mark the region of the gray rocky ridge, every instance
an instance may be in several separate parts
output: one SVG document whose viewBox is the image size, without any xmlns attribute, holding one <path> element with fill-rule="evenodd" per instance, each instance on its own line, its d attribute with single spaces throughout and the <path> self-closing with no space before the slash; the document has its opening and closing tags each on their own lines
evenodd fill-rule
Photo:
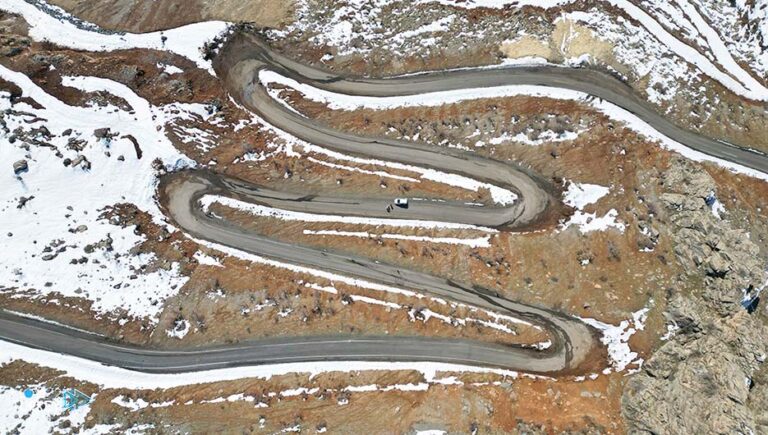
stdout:
<svg viewBox="0 0 768 435">
<path fill-rule="evenodd" d="M 731 223 L 718 217 L 710 208 L 716 189 L 715 181 L 699 165 L 678 159 L 662 177 L 667 191 L 660 198 L 665 207 L 678 259 L 693 282 L 700 282 L 700 290 L 691 294 L 671 293 L 666 316 L 677 329 L 673 337 L 656 351 L 641 371 L 628 382 L 622 400 L 622 410 L 630 433 L 658 433 L 679 434 L 702 433 L 768 433 L 768 387 L 764 362 L 768 351 L 765 340 L 767 332 L 765 308 L 759 306 L 751 315 L 743 304 L 743 300 L 755 295 L 766 282 L 765 260 L 760 257 L 758 247 L 744 230 L 733 228 Z"/>
</svg>

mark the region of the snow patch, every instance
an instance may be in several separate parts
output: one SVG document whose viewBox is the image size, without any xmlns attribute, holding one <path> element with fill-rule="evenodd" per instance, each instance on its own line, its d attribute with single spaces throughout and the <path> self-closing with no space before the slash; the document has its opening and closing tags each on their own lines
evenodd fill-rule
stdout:
<svg viewBox="0 0 768 435">
<path fill-rule="evenodd" d="M 7 229 L 2 236 L 4 248 L 0 253 L 0 291 L 35 297 L 55 292 L 67 297 L 85 298 L 93 302 L 91 309 L 99 313 L 125 312 L 130 316 L 148 318 L 155 322 L 165 299 L 173 295 L 188 279 L 179 275 L 179 264 L 146 273 L 156 260 L 153 254 L 124 255 L 146 240 L 128 227 L 124 228 L 99 218 L 106 207 L 121 203 L 130 203 L 150 214 L 155 222 L 164 226 L 164 218 L 153 198 L 157 181 L 152 162 L 157 158 L 169 166 L 184 166 L 193 164 L 175 149 L 165 135 L 164 123 L 172 118 L 162 114 L 124 85 L 105 79 L 89 77 L 64 77 L 63 84 L 87 91 L 104 91 L 120 97 L 131 106 L 132 112 L 127 112 L 110 105 L 81 107 L 70 106 L 49 95 L 24 75 L 0 66 L 0 77 L 20 87 L 23 95 L 43 106 L 39 109 L 23 102 L 12 104 L 8 93 L 0 92 L 0 104 L 9 132 L 0 132 L 0 154 L 7 165 L 21 159 L 28 160 L 29 171 L 16 176 L 0 176 L 0 226 Z M 11 132 L 19 129 L 29 136 L 36 135 L 33 129 L 46 127 L 51 137 L 37 137 L 56 148 L 31 145 L 27 151 L 19 139 L 12 143 Z M 107 127 L 116 135 L 113 139 L 95 138 L 94 130 Z M 84 163 L 77 167 L 62 164 L 64 158 L 75 160 L 85 158 L 91 167 Z M 142 158 L 138 158 L 134 145 L 124 135 L 131 135 L 141 147 Z M 78 151 L 69 146 L 71 140 L 82 142 L 82 150 Z M 30 199 L 21 207 L 19 202 L 22 197 Z M 61 152 L 61 160 L 54 152 Z"/>
<path fill-rule="evenodd" d="M 24 395 L 23 389 L 0 386 L 0 413 L 0 433 L 40 434 L 55 433 L 66 433 L 60 431 L 61 425 L 68 421 L 69 427 L 76 428 L 83 425 L 90 410 L 90 404 L 84 404 L 71 411 L 65 411 L 62 406 L 62 391 L 37 384 L 26 386 L 33 394 L 29 398 Z"/>
<path fill-rule="evenodd" d="M 150 49 L 172 52 L 193 61 L 197 66 L 214 74 L 210 61 L 205 59 L 202 48 L 209 42 L 230 29 L 230 23 L 218 21 L 201 22 L 163 31 L 139 34 L 129 33 L 109 33 L 99 32 L 96 26 L 90 25 L 94 30 L 84 30 L 71 22 L 72 16 L 61 9 L 55 8 L 57 14 L 63 18 L 59 19 L 41 10 L 34 5 L 23 0 L 5 0 L 0 5 L 0 9 L 23 16 L 29 25 L 29 36 L 36 41 L 50 41 L 57 45 L 79 50 L 94 51 L 111 51 L 137 48 Z"/>
<path fill-rule="evenodd" d="M 610 188 L 594 184 L 568 182 L 568 187 L 563 197 L 564 203 L 571 207 L 581 210 L 586 206 L 597 202 L 610 192 Z"/>
<path fill-rule="evenodd" d="M 200 265 L 212 266 L 217 267 L 224 267 L 219 260 L 211 256 L 200 251 L 197 251 L 194 255 L 193 259 L 197 260 Z"/>
<path fill-rule="evenodd" d="M 580 232 L 585 233 L 596 231 L 602 231 L 613 228 L 623 232 L 625 228 L 625 224 L 617 221 L 618 212 L 614 209 L 609 210 L 605 215 L 598 217 L 596 213 L 589 213 L 582 211 L 585 206 L 595 203 L 610 192 L 610 188 L 592 184 L 568 182 L 568 187 L 564 195 L 564 203 L 577 209 L 567 221 L 561 223 L 561 229 L 565 229 L 574 225 L 578 227 Z"/>
<path fill-rule="evenodd" d="M 184 71 L 180 68 L 173 65 L 158 63 L 157 66 L 160 69 L 165 73 L 171 75 L 183 73 Z"/>
<path fill-rule="evenodd" d="M 170 337 L 179 339 L 183 339 L 187 335 L 190 330 L 191 325 L 188 320 L 181 319 L 174 321 L 173 328 L 166 330 L 166 334 Z"/>
<path fill-rule="evenodd" d="M 174 401 L 168 401 L 160 403 L 150 403 L 146 401 L 141 398 L 135 399 L 126 398 L 125 396 L 121 395 L 112 399 L 111 402 L 117 405 L 128 409 L 135 412 L 144 409 L 148 407 L 153 408 L 161 408 L 171 406 L 176 402 Z"/>
<path fill-rule="evenodd" d="M 628 341 L 636 332 L 644 329 L 647 316 L 650 308 L 644 308 L 632 314 L 632 318 L 627 320 L 622 321 L 619 325 L 613 325 L 595 320 L 590 318 L 581 318 L 582 321 L 602 332 L 601 342 L 607 346 L 612 368 L 617 372 L 624 371 L 628 366 L 632 365 L 636 367 L 629 373 L 639 370 L 643 362 L 642 358 L 638 358 L 638 354 L 629 347 Z M 609 373 L 611 368 L 604 370 L 604 373 Z"/>
</svg>

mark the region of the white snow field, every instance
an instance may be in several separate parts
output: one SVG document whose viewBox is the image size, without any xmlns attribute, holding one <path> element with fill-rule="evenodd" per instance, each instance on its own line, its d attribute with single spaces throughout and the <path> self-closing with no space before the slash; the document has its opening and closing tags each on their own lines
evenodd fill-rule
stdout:
<svg viewBox="0 0 768 435">
<path fill-rule="evenodd" d="M 33 435 L 53 433 L 58 434 L 70 433 L 66 428 L 58 426 L 68 420 L 70 427 L 78 427 L 84 424 L 90 409 L 90 404 L 83 405 L 71 411 L 64 411 L 62 406 L 61 391 L 47 388 L 42 385 L 29 385 L 22 389 L 0 386 L 0 428 L 0 433 L 6 434 L 17 433 L 25 435 Z M 27 389 L 32 392 L 31 397 L 26 397 L 23 392 Z"/>
<path fill-rule="evenodd" d="M 29 36 L 38 41 L 50 41 L 58 45 L 80 50 L 93 51 L 110 51 L 137 48 L 153 49 L 172 52 L 191 60 L 199 67 L 213 73 L 210 61 L 205 60 L 201 49 L 204 45 L 229 29 L 230 23 L 215 21 L 196 23 L 165 31 L 136 34 L 131 33 L 113 34 L 105 34 L 90 30 L 84 30 L 65 20 L 57 19 L 24 0 L 3 0 L 0 9 L 23 16 L 30 27 Z M 66 17 L 71 15 L 59 9 L 60 15 Z"/>
<path fill-rule="evenodd" d="M 0 66 L 0 77 L 20 87 L 24 95 L 42 106 L 38 109 L 24 102 L 11 105 L 9 93 L 0 93 L 0 108 L 18 111 L 4 115 L 10 131 L 20 128 L 27 133 L 44 126 L 53 137 L 43 139 L 56 147 L 65 158 L 75 159 L 82 154 L 90 164 L 90 169 L 84 169 L 85 164 L 65 166 L 51 148 L 33 145 L 27 150 L 20 146 L 11 133 L 0 133 L 0 151 L 7 165 L 0 178 L 0 225 L 7 230 L 1 235 L 5 249 L 0 250 L 0 288 L 28 296 L 45 295 L 54 292 L 63 296 L 85 298 L 93 303 L 91 309 L 98 313 L 123 312 L 130 316 L 154 319 L 162 307 L 162 301 L 177 292 L 187 279 L 179 275 L 176 267 L 141 273 L 155 260 L 153 255 L 127 255 L 144 238 L 134 234 L 132 228 L 123 228 L 98 218 L 105 207 L 121 203 L 131 203 L 152 215 L 155 221 L 162 224 L 162 216 L 154 200 L 156 177 L 152 162 L 156 157 L 169 166 L 194 164 L 175 149 L 165 135 L 163 126 L 168 117 L 151 106 L 125 86 L 108 80 L 87 77 L 67 78 L 63 83 L 89 91 L 102 90 L 121 97 L 132 106 L 133 112 L 129 113 L 112 106 L 72 107 L 45 92 L 24 75 Z M 142 148 L 143 156 L 138 160 L 133 144 L 125 138 L 97 139 L 94 130 L 106 127 L 115 133 L 133 135 Z M 11 169 L 11 163 L 26 159 L 29 170 L 16 176 Z M 89 255 L 84 247 L 110 239 L 113 250 L 97 248 Z M 80 153 L 67 148 L 69 138 L 81 139 L 85 145 Z M 32 198 L 19 208 L 20 197 Z"/>
</svg>

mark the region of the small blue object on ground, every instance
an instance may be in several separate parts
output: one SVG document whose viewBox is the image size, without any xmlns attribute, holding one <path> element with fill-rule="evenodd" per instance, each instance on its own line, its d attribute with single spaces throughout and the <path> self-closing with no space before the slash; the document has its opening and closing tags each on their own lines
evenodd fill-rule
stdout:
<svg viewBox="0 0 768 435">
<path fill-rule="evenodd" d="M 28 388 L 23 391 L 25 392 L 23 392 L 26 398 L 30 398 L 32 397 L 34 393 L 31 389 Z"/>
<path fill-rule="evenodd" d="M 62 395 L 63 403 L 64 408 L 68 410 L 73 410 L 79 408 L 79 406 L 88 404 L 91 400 L 90 396 L 87 395 L 74 388 L 63 391 Z"/>
</svg>

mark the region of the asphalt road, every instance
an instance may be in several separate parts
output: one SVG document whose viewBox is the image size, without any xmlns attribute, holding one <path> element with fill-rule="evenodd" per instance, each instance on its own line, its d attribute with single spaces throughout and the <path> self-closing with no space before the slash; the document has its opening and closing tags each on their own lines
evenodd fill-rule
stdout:
<svg viewBox="0 0 768 435">
<path fill-rule="evenodd" d="M 535 66 L 514 66 L 502 68 L 483 68 L 454 70 L 380 79 L 345 77 L 301 64 L 271 50 L 269 46 L 256 36 L 241 33 L 236 35 L 227 51 L 217 59 L 217 67 L 220 74 L 231 77 L 242 84 L 237 88 L 231 88 L 233 93 L 241 91 L 240 97 L 243 102 L 252 102 L 259 96 L 252 94 L 256 85 L 242 86 L 243 81 L 259 68 L 266 67 L 283 75 L 325 90 L 351 95 L 378 96 L 401 96 L 462 89 L 494 87 L 512 85 L 534 85 L 582 92 L 612 103 L 632 113 L 662 134 L 691 149 L 763 172 L 768 174 L 768 157 L 765 153 L 716 140 L 677 126 L 666 116 L 658 113 L 654 107 L 634 92 L 630 86 L 612 75 L 588 68 L 569 68 L 549 65 Z"/>
<path fill-rule="evenodd" d="M 362 258 L 282 242 L 247 231 L 233 223 L 205 213 L 198 204 L 203 195 L 226 195 L 249 201 L 272 205 L 270 198 L 281 195 L 272 190 L 263 197 L 261 188 L 205 171 L 185 171 L 165 176 L 159 188 L 165 211 L 178 227 L 195 237 L 288 263 L 301 265 L 389 285 L 421 291 L 447 299 L 507 314 L 539 326 L 548 332 L 553 345 L 543 351 L 517 346 L 511 346 L 456 339 L 452 340 L 423 337 L 391 337 L 349 336 L 271 339 L 245 342 L 223 347 L 182 351 L 139 348 L 115 344 L 100 337 L 0 311 L 0 338 L 29 346 L 73 355 L 135 370 L 155 372 L 175 372 L 282 362 L 348 360 L 387 361 L 432 361 L 494 367 L 537 373 L 573 372 L 589 355 L 595 345 L 595 331 L 577 319 L 547 309 L 530 306 L 505 299 L 486 289 L 461 285 L 442 278 Z"/>
<path fill-rule="evenodd" d="M 14 315 L 0 310 L 0 337 L 4 340 L 35 348 L 68 354 L 131 370 L 154 373 L 179 373 L 253 365 L 316 361 L 348 361 L 352 360 L 377 361 L 435 361 L 476 366 L 503 367 L 515 367 L 532 372 L 540 372 L 538 362 L 543 354 L 533 349 L 513 348 L 501 345 L 456 339 L 392 336 L 342 337 L 336 336 L 293 337 L 243 342 L 237 344 L 199 349 L 175 350 L 163 350 L 119 344 L 102 337 Z M 541 361 L 546 366 L 547 356 Z"/>
<path fill-rule="evenodd" d="M 536 222 L 554 201 L 548 182 L 524 167 L 483 158 L 466 152 L 389 139 L 361 137 L 328 128 L 290 110 L 271 99 L 258 82 L 258 71 L 265 67 L 314 86 L 346 94 L 383 96 L 410 95 L 433 91 L 518 84 L 541 85 L 582 91 L 627 109 L 664 134 L 688 147 L 768 173 L 768 160 L 764 155 L 707 138 L 677 127 L 632 93 L 631 89 L 613 77 L 592 70 L 549 67 L 517 68 L 496 70 L 483 69 L 437 73 L 387 79 L 357 79 L 340 77 L 295 63 L 271 51 L 258 40 L 239 34 L 219 55 L 215 66 L 235 99 L 272 124 L 304 140 L 344 153 L 400 162 L 457 173 L 513 190 L 519 197 L 513 205 L 476 207 L 456 202 L 413 202 L 408 210 L 395 209 L 394 215 L 384 213 L 384 201 L 359 198 L 322 197 L 272 190 L 202 171 L 187 171 L 167 176 L 159 186 L 167 214 L 181 229 L 196 237 L 289 263 L 297 264 L 394 286 L 411 289 L 517 317 L 547 330 L 552 344 L 546 351 L 463 340 L 450 340 L 421 337 L 334 337 L 284 338 L 246 342 L 222 347 L 181 351 L 127 347 L 69 329 L 0 313 L 0 337 L 14 342 L 91 359 L 136 370 L 156 372 L 181 372 L 242 365 L 300 361 L 341 360 L 435 361 L 488 366 L 539 373 L 577 372 L 598 345 L 595 331 L 577 319 L 549 309 L 522 304 L 498 296 L 494 291 L 457 283 L 434 276 L 336 252 L 323 251 L 269 239 L 241 228 L 237 224 L 203 213 L 197 200 L 211 193 L 290 210 L 332 214 L 438 220 L 512 229 Z"/>
</svg>

